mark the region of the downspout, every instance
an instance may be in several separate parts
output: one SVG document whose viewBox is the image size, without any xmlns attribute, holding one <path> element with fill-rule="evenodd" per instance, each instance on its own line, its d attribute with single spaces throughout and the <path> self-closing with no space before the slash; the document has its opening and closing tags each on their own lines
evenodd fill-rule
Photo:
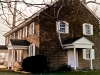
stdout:
<svg viewBox="0 0 100 75">
<path fill-rule="evenodd" d="M 58 28 L 57 32 L 59 41 L 61 45 L 61 46 L 64 50 L 64 47 L 63 47 L 61 38 L 59 30 L 59 26 L 57 25 L 59 25 L 58 22 L 55 24 L 57 24 L 56 26 L 56 30 Z M 59 20 L 58 19 L 59 13 L 63 6 L 63 4 L 59 9 L 57 13 L 57 21 Z"/>
</svg>

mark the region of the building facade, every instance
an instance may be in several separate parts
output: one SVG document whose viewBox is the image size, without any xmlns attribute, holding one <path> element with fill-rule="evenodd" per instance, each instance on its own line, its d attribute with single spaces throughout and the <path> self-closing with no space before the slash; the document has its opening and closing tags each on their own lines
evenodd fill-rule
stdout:
<svg viewBox="0 0 100 75">
<path fill-rule="evenodd" d="M 14 61 L 22 62 L 23 59 L 28 56 L 41 55 L 46 55 L 50 63 L 49 64 L 49 69 L 52 70 L 50 71 L 55 70 L 63 65 L 69 65 L 75 69 L 81 69 L 86 68 L 95 69 L 99 69 L 100 63 L 100 55 L 99 48 L 100 50 L 99 43 L 99 20 L 97 16 L 86 6 L 84 2 L 79 0 L 75 0 L 75 2 L 67 0 L 64 0 L 64 2 L 60 1 L 57 2 L 53 4 L 48 7 L 44 8 L 44 10 L 41 10 L 39 11 L 35 14 L 30 17 L 25 21 L 20 24 L 13 29 L 4 34 L 6 42 L 4 43 L 6 44 L 8 48 L 9 60 L 8 66 L 11 66 L 13 71 L 15 65 L 10 63 L 14 63 Z M 56 5 L 56 7 L 54 10 L 54 6 Z"/>
</svg>

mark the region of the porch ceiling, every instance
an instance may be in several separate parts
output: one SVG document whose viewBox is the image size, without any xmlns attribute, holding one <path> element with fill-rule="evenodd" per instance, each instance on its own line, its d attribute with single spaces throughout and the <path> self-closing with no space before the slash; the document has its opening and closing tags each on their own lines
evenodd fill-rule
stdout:
<svg viewBox="0 0 100 75">
<path fill-rule="evenodd" d="M 64 49 L 73 48 L 93 48 L 91 47 L 95 44 L 91 42 L 91 41 L 84 37 L 77 37 L 75 38 L 71 38 L 63 42 L 63 45 Z"/>
</svg>

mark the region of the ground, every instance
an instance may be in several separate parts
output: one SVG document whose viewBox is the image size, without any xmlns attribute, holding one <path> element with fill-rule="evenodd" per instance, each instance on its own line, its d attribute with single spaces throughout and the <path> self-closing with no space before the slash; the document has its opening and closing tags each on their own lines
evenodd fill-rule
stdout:
<svg viewBox="0 0 100 75">
<path fill-rule="evenodd" d="M 56 72 L 42 73 L 33 74 L 29 73 L 17 72 L 6 70 L 0 70 L 0 75 L 100 75 L 100 71 L 75 71 L 69 72 L 65 71 L 61 72 Z"/>
</svg>

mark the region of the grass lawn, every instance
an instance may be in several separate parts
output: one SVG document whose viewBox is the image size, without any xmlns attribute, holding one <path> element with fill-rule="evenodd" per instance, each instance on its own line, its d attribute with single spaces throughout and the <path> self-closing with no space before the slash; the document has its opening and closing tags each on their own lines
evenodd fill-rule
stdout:
<svg viewBox="0 0 100 75">
<path fill-rule="evenodd" d="M 100 75 L 100 71 L 85 71 L 81 72 L 83 71 L 79 71 L 67 72 L 59 72 L 45 73 L 41 73 L 35 74 L 31 74 L 25 73 L 27 74 L 24 73 L 16 72 L 5 70 L 0 70 L 0 75 Z"/>
</svg>

